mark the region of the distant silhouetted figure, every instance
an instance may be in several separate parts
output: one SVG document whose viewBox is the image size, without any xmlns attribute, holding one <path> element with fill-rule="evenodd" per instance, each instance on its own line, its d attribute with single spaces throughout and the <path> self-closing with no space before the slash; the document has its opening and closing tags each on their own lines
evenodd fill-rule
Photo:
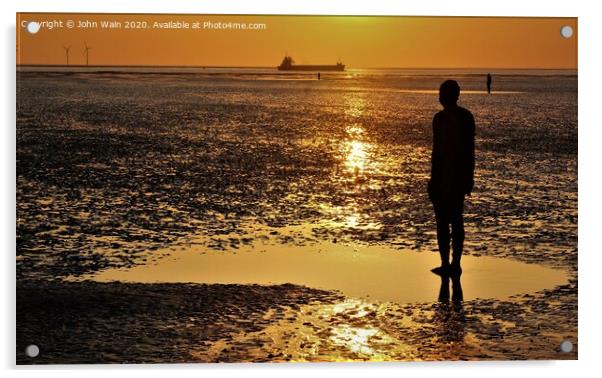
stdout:
<svg viewBox="0 0 602 378">
<path fill-rule="evenodd" d="M 317 74 L 317 79 L 320 80 L 321 80 L 321 75 L 319 71 Z"/>
<path fill-rule="evenodd" d="M 491 92 L 492 77 L 490 73 L 488 73 L 487 76 L 487 89 L 489 95 Z"/>
<path fill-rule="evenodd" d="M 438 246 L 441 258 L 441 266 L 432 270 L 435 274 L 461 274 L 460 262 L 463 249 L 464 236 L 463 211 L 465 195 L 470 195 L 473 189 L 475 160 L 475 121 L 471 112 L 457 105 L 461 89 L 455 80 L 448 80 L 441 84 L 439 94 L 439 100 L 444 109 L 435 115 L 433 121 L 433 140 L 431 178 L 428 184 L 428 193 L 434 207 L 437 229 L 437 236 Z M 449 261 L 450 249 L 450 224 L 452 246 L 453 252 L 451 266 Z"/>
</svg>

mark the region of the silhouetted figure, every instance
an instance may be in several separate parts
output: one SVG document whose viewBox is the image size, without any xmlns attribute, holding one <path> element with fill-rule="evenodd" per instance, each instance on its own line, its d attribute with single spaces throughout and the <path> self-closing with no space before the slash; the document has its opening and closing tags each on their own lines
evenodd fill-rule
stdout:
<svg viewBox="0 0 602 378">
<path fill-rule="evenodd" d="M 438 246 L 441 258 L 441 266 L 432 270 L 435 274 L 461 274 L 460 262 L 463 249 L 464 236 L 463 212 L 465 195 L 470 195 L 472 191 L 474 182 L 475 152 L 475 121 L 471 112 L 457 105 L 460 92 L 460 88 L 457 82 L 453 80 L 447 80 L 440 86 L 439 100 L 444 109 L 435 115 L 433 121 L 433 140 L 431 178 L 428 184 L 428 193 L 434 207 L 437 229 L 437 236 Z M 450 235 L 453 253 L 451 265 L 449 261 L 450 249 Z"/>
<path fill-rule="evenodd" d="M 317 79 L 320 80 L 321 80 L 321 75 L 319 71 L 317 74 Z"/>
<path fill-rule="evenodd" d="M 492 77 L 490 73 L 488 73 L 487 76 L 487 89 L 489 95 L 491 92 Z"/>
</svg>

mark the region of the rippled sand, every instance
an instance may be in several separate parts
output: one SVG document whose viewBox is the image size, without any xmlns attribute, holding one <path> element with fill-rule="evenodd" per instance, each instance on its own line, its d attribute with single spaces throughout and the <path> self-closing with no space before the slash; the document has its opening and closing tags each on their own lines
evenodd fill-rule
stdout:
<svg viewBox="0 0 602 378">
<path fill-rule="evenodd" d="M 84 282 L 66 283 L 42 281 L 22 284 L 17 287 L 17 363 L 130 363 L 334 361 L 404 361 L 526 359 L 576 359 L 578 350 L 563 354 L 558 347 L 566 337 L 576 343 L 576 317 L 568 316 L 577 312 L 577 294 L 573 283 L 533 295 L 518 296 L 505 300 L 474 300 L 457 303 L 447 301 L 405 304 L 375 302 L 344 297 L 335 293 L 292 285 L 265 286 L 259 285 L 137 284 Z M 41 355 L 34 360 L 26 358 L 24 348 L 34 342 L 40 347 Z"/>
<path fill-rule="evenodd" d="M 397 77 L 368 74 L 326 77 L 321 82 L 221 75 L 170 75 L 18 73 L 17 97 L 17 274 L 21 282 L 36 282 L 39 287 L 46 280 L 156 262 L 201 239 L 206 250 L 232 253 L 259 240 L 286 246 L 326 243 L 378 246 L 416 253 L 431 253 L 436 247 L 432 212 L 425 190 L 429 167 L 431 117 L 438 109 L 434 89 L 443 77 Z M 466 253 L 473 256 L 501 257 L 566 271 L 570 282 L 536 294 L 516 293 L 516 298 L 465 301 L 462 307 L 470 315 L 441 329 L 463 327 L 459 342 L 437 334 L 438 304 L 405 304 L 366 302 L 355 307 L 412 309 L 413 332 L 394 330 L 404 322 L 396 316 L 354 318 L 344 314 L 331 321 L 347 329 L 320 328 L 320 315 L 309 320 L 324 348 L 314 346 L 314 354 L 303 354 L 304 347 L 266 343 L 270 348 L 252 347 L 242 338 L 214 341 L 197 351 L 184 336 L 190 354 L 172 360 L 281 360 L 491 358 L 576 358 L 576 353 L 559 356 L 557 348 L 560 339 L 570 337 L 576 345 L 577 203 L 577 80 L 575 76 L 506 76 L 495 81 L 500 93 L 490 96 L 481 93 L 480 76 L 461 76 L 460 85 L 470 91 L 460 101 L 475 113 L 477 124 L 477 157 L 476 188 L 466 207 L 467 239 Z M 278 320 L 271 321 L 250 340 L 289 329 Z M 373 354 L 347 348 L 347 339 L 365 340 Z M 89 336 L 100 337 L 109 325 L 104 319 L 96 319 Z M 52 290 L 102 290 L 99 284 L 63 287 Z M 22 323 L 18 328 L 18 343 L 24 342 L 31 330 Z M 293 307 L 290 324 L 297 324 L 305 310 Z M 302 225 L 308 233 L 281 232 L 285 227 Z M 126 358 L 118 353 L 113 359 L 96 356 L 96 361 L 115 362 Z M 160 361 L 140 353 L 129 361 Z M 268 316 L 276 304 L 266 300 L 263 316 Z M 100 316 L 93 309 L 68 316 Z M 457 342 L 469 343 L 471 348 L 454 348 Z M 51 326 L 65 325 L 61 314 Z M 234 315 L 231 326 L 238 330 L 240 321 Z M 395 324 L 384 331 L 388 319 Z M 270 230 L 258 237 L 257 229 Z M 291 287 L 293 293 L 306 291 Z M 109 294 L 106 303 L 116 300 Z"/>
</svg>

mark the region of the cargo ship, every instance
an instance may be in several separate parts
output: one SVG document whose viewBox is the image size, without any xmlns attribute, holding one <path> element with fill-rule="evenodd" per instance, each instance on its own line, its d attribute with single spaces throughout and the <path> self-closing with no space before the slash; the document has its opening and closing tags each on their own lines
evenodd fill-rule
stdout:
<svg viewBox="0 0 602 378">
<path fill-rule="evenodd" d="M 343 63 L 339 62 L 334 65 L 295 65 L 295 63 L 291 56 L 285 56 L 281 64 L 277 68 L 281 71 L 345 71 L 345 66 Z"/>
</svg>

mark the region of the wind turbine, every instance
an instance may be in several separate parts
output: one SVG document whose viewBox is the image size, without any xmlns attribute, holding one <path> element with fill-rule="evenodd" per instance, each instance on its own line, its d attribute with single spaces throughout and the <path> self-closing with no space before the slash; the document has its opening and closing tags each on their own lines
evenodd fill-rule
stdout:
<svg viewBox="0 0 602 378">
<path fill-rule="evenodd" d="M 86 44 L 85 40 L 84 43 L 85 47 L 83 53 L 85 54 L 86 58 L 86 65 L 89 65 L 89 50 L 93 49 Z"/>
<path fill-rule="evenodd" d="M 64 51 L 65 49 L 66 59 L 66 64 L 69 65 L 69 57 L 71 45 L 67 46 L 63 46 Z"/>
</svg>

